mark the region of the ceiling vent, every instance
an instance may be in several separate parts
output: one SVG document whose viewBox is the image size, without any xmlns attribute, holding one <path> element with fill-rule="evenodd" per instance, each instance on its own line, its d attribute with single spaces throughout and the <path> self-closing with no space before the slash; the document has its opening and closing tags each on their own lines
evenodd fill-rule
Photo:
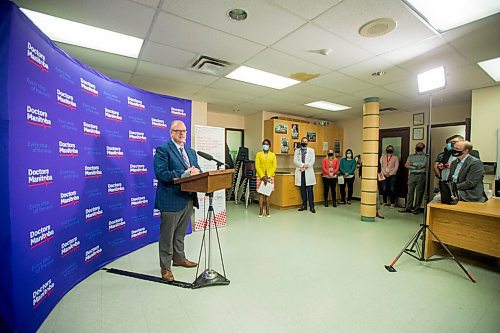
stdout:
<svg viewBox="0 0 500 333">
<path fill-rule="evenodd" d="M 199 55 L 194 58 L 190 65 L 188 67 L 190 70 L 220 77 L 222 77 L 226 75 L 234 68 L 234 64 L 231 63 L 224 60 L 219 59 L 211 57 L 204 55 Z"/>
<path fill-rule="evenodd" d="M 392 107 L 383 107 L 385 108 L 380 108 L 380 110 L 378 111 L 386 113 L 395 112 L 399 111 L 399 109 Z"/>
<path fill-rule="evenodd" d="M 370 38 L 383 36 L 391 32 L 396 28 L 397 24 L 392 18 L 379 18 L 368 22 L 359 28 L 358 33 L 362 36 Z"/>
</svg>

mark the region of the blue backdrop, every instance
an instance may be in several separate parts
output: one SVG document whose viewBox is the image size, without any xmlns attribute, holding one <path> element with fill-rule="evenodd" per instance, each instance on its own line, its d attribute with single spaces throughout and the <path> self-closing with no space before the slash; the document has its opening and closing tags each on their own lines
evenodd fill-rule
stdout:
<svg viewBox="0 0 500 333">
<path fill-rule="evenodd" d="M 80 281 L 110 261 L 158 239 L 159 227 L 159 212 L 154 210 L 155 183 L 153 165 L 154 148 L 166 142 L 169 138 L 167 127 L 173 119 L 182 119 L 189 129 L 191 124 L 191 101 L 147 92 L 108 78 L 67 55 L 46 37 L 12 2 L 0 3 L 0 129 L 0 152 L 3 157 L 0 163 L 0 190 L 1 204 L 0 255 L 2 270 L 0 287 L 2 326 L 24 332 L 35 331 L 64 294 Z"/>
</svg>

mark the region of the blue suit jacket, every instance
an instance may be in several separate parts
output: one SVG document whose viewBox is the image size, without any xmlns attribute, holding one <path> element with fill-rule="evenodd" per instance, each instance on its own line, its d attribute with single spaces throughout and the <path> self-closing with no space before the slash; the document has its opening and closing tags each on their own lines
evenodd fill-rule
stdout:
<svg viewBox="0 0 500 333">
<path fill-rule="evenodd" d="M 156 193 L 155 208 L 161 211 L 172 212 L 182 211 L 187 204 L 188 199 L 192 198 L 194 207 L 199 207 L 196 193 L 182 192 L 180 184 L 173 184 L 174 178 L 180 178 L 181 176 L 188 167 L 173 141 L 169 142 L 156 148 L 156 153 L 154 157 L 154 165 L 155 175 L 158 180 L 158 184 Z M 201 170 L 198 164 L 196 152 L 192 148 L 184 147 L 191 165 Z"/>
</svg>

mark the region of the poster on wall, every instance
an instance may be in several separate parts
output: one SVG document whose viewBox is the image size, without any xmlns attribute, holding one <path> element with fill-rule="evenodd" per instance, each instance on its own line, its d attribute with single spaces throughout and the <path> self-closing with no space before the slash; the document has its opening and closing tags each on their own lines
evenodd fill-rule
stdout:
<svg viewBox="0 0 500 333">
<path fill-rule="evenodd" d="M 288 153 L 289 151 L 289 139 L 284 137 L 282 137 L 280 141 L 280 152 L 283 153 Z"/>
<path fill-rule="evenodd" d="M 284 123 L 277 123 L 275 126 L 275 133 L 278 134 L 287 134 L 288 132 L 288 125 Z"/>
<path fill-rule="evenodd" d="M 298 139 L 299 137 L 299 124 L 292 124 L 291 127 L 291 133 L 292 139 Z"/>
<path fill-rule="evenodd" d="M 195 150 L 204 152 L 209 154 L 219 161 L 225 161 L 225 128 L 197 125 L 195 127 Z M 213 203 L 215 223 L 218 228 L 226 225 L 226 209 L 225 190 L 220 190 L 215 192 L 214 191 Z M 194 231 L 203 230 L 208 222 L 207 217 L 207 213 L 209 205 L 208 198 L 204 193 L 198 193 L 199 209 L 195 209 Z M 216 162 L 207 160 L 202 157 L 198 156 L 198 161 L 202 172 L 217 170 Z"/>
<path fill-rule="evenodd" d="M 316 132 L 307 132 L 307 136 L 306 136 L 309 142 L 316 142 Z"/>
<path fill-rule="evenodd" d="M 334 151 L 336 155 L 341 154 L 341 147 L 340 142 L 339 140 L 335 140 L 334 143 Z"/>
<path fill-rule="evenodd" d="M 300 142 L 293 142 L 293 150 L 295 150 L 299 148 L 300 148 Z"/>
</svg>

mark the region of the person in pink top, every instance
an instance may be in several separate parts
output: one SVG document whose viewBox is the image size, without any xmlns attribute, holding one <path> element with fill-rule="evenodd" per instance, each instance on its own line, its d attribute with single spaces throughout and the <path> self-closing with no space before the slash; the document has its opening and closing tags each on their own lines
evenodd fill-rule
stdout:
<svg viewBox="0 0 500 333">
<path fill-rule="evenodd" d="M 330 189 L 332 194 L 332 203 L 333 207 L 337 206 L 336 194 L 337 176 L 339 169 L 339 160 L 335 157 L 332 149 L 329 149 L 327 155 L 328 156 L 324 158 L 322 162 L 322 169 L 323 173 L 322 177 L 324 186 L 324 193 L 325 207 L 328 207 L 328 196 Z"/>
<path fill-rule="evenodd" d="M 399 161 L 398 156 L 393 154 L 394 152 L 394 148 L 391 144 L 386 147 L 386 154 L 383 154 L 380 159 L 381 169 L 381 173 L 385 179 L 381 180 L 382 187 L 383 201 L 384 205 L 388 206 L 395 207 L 397 197 L 395 191 L 396 179 L 396 175 L 399 165 Z M 391 198 L 391 204 L 388 203 L 388 196 L 392 197 Z"/>
</svg>

